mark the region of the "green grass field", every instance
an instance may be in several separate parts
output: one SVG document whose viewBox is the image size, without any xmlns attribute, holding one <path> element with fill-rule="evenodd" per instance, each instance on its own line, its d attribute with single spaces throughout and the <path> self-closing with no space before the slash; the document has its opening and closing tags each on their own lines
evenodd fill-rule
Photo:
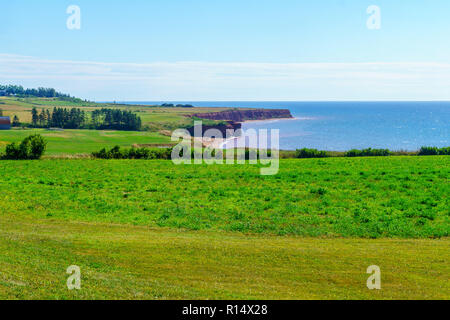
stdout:
<svg viewBox="0 0 450 320">
<path fill-rule="evenodd" d="M 110 148 L 118 145 L 122 147 L 130 147 L 135 144 L 171 144 L 171 138 L 155 132 L 151 132 L 143 131 L 139 132 L 127 131 L 107 131 L 85 130 L 75 130 L 51 131 L 44 129 L 31 129 L 29 130 L 15 129 L 13 130 L 0 131 L 0 152 L 4 151 L 6 144 L 13 142 L 19 142 L 28 136 L 35 133 L 40 134 L 44 137 L 47 142 L 47 150 L 44 156 L 59 156 L 81 154 L 89 154 L 95 151 L 98 151 L 103 148 Z"/>
<path fill-rule="evenodd" d="M 4 161 L 0 163 L 3 179 L 0 184 L 0 202 L 5 210 L 16 215 L 30 215 L 36 218 L 58 218 L 71 220 L 119 223 L 200 230 L 204 229 L 285 235 L 377 238 L 381 237 L 426 238 L 447 237 L 450 231 L 449 198 L 449 157 L 420 157 L 342 158 L 299 160 L 281 160 L 279 174 L 272 176 L 261 176 L 256 165 L 192 165 L 176 166 L 170 161 L 108 160 L 46 160 L 34 162 L 26 161 Z"/>
<path fill-rule="evenodd" d="M 448 299 L 450 295 L 448 279 L 449 265 L 449 157 L 388 157 L 380 158 L 281 160 L 279 175 L 263 177 L 256 166 L 175 166 L 169 161 L 46 160 L 38 161 L 0 161 L 0 227 L 0 298 L 7 299 L 392 299 Z M 68 276 L 65 272 L 69 265 L 79 265 L 82 271 L 82 290 L 74 292 L 66 289 L 65 282 Z M 382 273 L 382 290 L 372 291 L 366 288 L 367 267 L 374 264 L 380 266 Z"/>
<path fill-rule="evenodd" d="M 450 298 L 449 273 L 449 240 L 333 239 L 260 236 L 250 236 L 237 233 L 174 230 L 126 225 L 64 221 L 57 219 L 42 219 L 20 216 L 8 211 L 0 214 L 0 299 L 7 299 L 446 299 Z M 71 264 L 81 267 L 81 290 L 69 291 L 66 286 L 67 275 L 66 270 Z M 368 290 L 366 286 L 368 275 L 366 271 L 367 267 L 375 264 L 381 268 L 382 290 Z"/>
</svg>

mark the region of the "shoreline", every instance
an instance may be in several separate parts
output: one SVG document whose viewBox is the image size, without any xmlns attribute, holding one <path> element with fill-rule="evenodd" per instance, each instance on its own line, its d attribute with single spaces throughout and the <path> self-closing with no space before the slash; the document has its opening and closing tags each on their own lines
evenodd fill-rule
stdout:
<svg viewBox="0 0 450 320">
<path fill-rule="evenodd" d="M 232 137 L 230 138 L 216 138 L 208 145 L 217 149 L 219 149 L 226 150 L 225 146 L 230 142 L 232 141 L 236 141 L 242 137 Z M 288 121 L 297 120 L 302 120 L 302 118 L 296 117 L 292 117 L 288 118 L 275 118 L 260 120 L 248 120 L 241 122 L 236 122 L 241 124 L 250 123 L 266 122 L 267 123 L 281 121 L 285 121 L 290 120 Z"/>
<path fill-rule="evenodd" d="M 262 122 L 272 122 L 288 120 L 300 120 L 302 119 L 297 117 L 293 117 L 291 118 L 274 118 L 258 120 L 246 120 L 242 122 L 236 122 L 239 123 L 243 124 L 245 123 Z"/>
<path fill-rule="evenodd" d="M 202 144 L 206 147 L 213 147 L 211 148 L 226 150 L 225 146 L 231 141 L 235 141 L 241 138 L 242 137 L 238 137 L 234 136 L 235 137 L 227 138 L 217 138 L 207 139 L 207 141 L 203 140 L 202 139 Z M 268 122 L 273 122 L 291 120 L 302 120 L 302 118 L 296 117 L 292 117 L 290 118 L 275 118 L 260 120 L 248 120 L 241 122 L 237 122 L 235 123 L 243 124 L 247 123 Z"/>
</svg>

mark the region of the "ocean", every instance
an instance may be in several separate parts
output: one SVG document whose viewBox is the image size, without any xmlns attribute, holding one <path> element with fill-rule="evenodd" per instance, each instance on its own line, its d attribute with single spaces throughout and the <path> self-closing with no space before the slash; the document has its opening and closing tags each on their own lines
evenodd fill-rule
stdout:
<svg viewBox="0 0 450 320">
<path fill-rule="evenodd" d="M 293 150 L 306 147 L 332 151 L 343 151 L 355 148 L 385 148 L 395 151 L 403 150 L 408 151 L 418 150 L 422 146 L 428 146 L 445 147 L 450 146 L 450 102 L 239 102 L 235 101 L 223 102 L 207 102 L 185 101 L 181 102 L 166 102 L 167 103 L 184 103 L 202 107 L 263 108 L 270 108 L 289 109 L 296 120 L 274 120 L 243 123 L 243 129 L 280 129 L 280 149 L 287 150 Z M 160 104 L 165 102 L 151 102 L 139 102 L 139 104 Z"/>
</svg>

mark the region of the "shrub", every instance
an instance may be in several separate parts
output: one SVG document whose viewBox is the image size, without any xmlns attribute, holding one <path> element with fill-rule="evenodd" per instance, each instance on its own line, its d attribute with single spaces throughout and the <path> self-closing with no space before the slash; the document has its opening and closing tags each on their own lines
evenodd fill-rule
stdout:
<svg viewBox="0 0 450 320">
<path fill-rule="evenodd" d="M 266 157 L 271 157 L 272 155 L 272 150 L 268 149 L 268 150 L 261 153 L 261 150 L 260 150 L 245 148 L 244 156 L 245 160 L 255 160 L 255 155 L 256 157 L 256 159 L 261 159 Z M 236 157 L 238 156 L 236 151 Z"/>
<path fill-rule="evenodd" d="M 346 157 L 360 157 L 362 152 L 361 150 L 353 149 L 352 149 L 348 151 L 343 155 Z"/>
<path fill-rule="evenodd" d="M 232 151 L 225 150 L 221 150 L 213 149 L 210 153 L 212 157 L 218 156 L 226 159 L 228 151 L 234 153 L 234 160 L 247 160 L 245 161 L 260 159 L 264 159 L 272 157 L 272 150 L 268 150 L 261 152 L 261 150 L 255 149 L 246 148 L 244 149 L 240 149 Z M 191 148 L 191 159 L 194 159 L 196 157 L 200 158 L 205 155 L 205 151 L 210 151 L 209 148 L 205 148 L 199 149 Z"/>
<path fill-rule="evenodd" d="M 11 143 L 6 146 L 6 154 L 2 156 L 2 159 L 17 160 L 18 160 L 22 157 L 20 157 L 21 153 L 19 147 L 20 146 L 15 143 Z"/>
<path fill-rule="evenodd" d="M 438 149 L 440 148 L 434 147 L 423 147 L 419 150 L 418 155 L 424 156 L 431 155 L 450 155 L 450 147 L 445 147 Z"/>
<path fill-rule="evenodd" d="M 353 149 L 348 151 L 343 155 L 346 157 L 359 157 L 378 156 L 388 156 L 392 155 L 392 152 L 387 149 L 375 149 L 370 148 L 366 149 L 360 150 L 356 149 Z"/>
<path fill-rule="evenodd" d="M 419 151 L 418 155 L 438 155 L 439 153 L 439 149 L 435 147 L 421 147 L 421 149 Z"/>
<path fill-rule="evenodd" d="M 445 147 L 440 149 L 439 150 L 439 155 L 450 155 L 450 147 Z"/>
<path fill-rule="evenodd" d="M 116 146 L 109 150 L 104 148 L 97 152 L 93 152 L 92 155 L 93 157 L 101 159 L 143 159 L 147 160 L 158 159 L 168 160 L 171 159 L 172 148 L 160 148 L 156 149 L 142 148 L 138 148 L 122 149 L 118 146 Z"/>
<path fill-rule="evenodd" d="M 37 134 L 36 135 L 32 135 L 24 139 L 22 143 L 27 145 L 27 152 L 28 150 L 27 157 L 29 159 L 40 159 L 44 153 L 46 149 L 47 144 L 43 137 L 41 135 Z"/>
<path fill-rule="evenodd" d="M 98 152 L 93 152 L 92 155 L 93 157 L 103 159 L 123 159 L 124 157 L 124 152 L 120 150 L 120 146 L 116 146 L 109 150 L 108 150 L 105 148 L 102 149 Z"/>
<path fill-rule="evenodd" d="M 154 159 L 171 160 L 173 148 L 138 148 L 122 149 L 118 146 L 116 146 L 109 150 L 104 148 L 97 152 L 93 152 L 92 155 L 94 158 L 105 159 L 139 159 L 152 160 Z M 248 161 L 252 155 L 256 154 L 257 159 L 266 158 L 266 153 L 261 154 L 259 150 L 251 150 L 246 148 L 242 155 Z M 191 148 L 191 159 L 203 157 L 203 156 L 207 149 L 206 148 L 198 149 Z M 267 157 L 271 157 L 272 153 L 271 150 L 267 150 Z M 212 157 L 216 157 L 216 149 L 211 152 Z M 224 158 L 226 154 L 226 150 L 221 150 L 222 156 Z M 233 158 L 237 159 L 238 153 L 236 151 Z M 182 156 L 181 151 L 179 156 Z"/>
<path fill-rule="evenodd" d="M 121 149 L 118 145 L 109 150 L 104 148 L 97 152 L 92 153 L 93 157 L 101 159 L 143 159 L 148 160 L 157 159 L 170 160 L 173 148 L 137 148 L 133 147 L 129 149 Z M 344 153 L 345 157 L 391 156 L 393 153 L 387 149 L 375 149 L 370 148 L 362 150 L 353 149 Z M 314 149 L 303 148 L 292 152 L 295 158 L 322 158 L 336 156 L 334 152 L 321 151 Z M 432 147 L 422 147 L 418 155 L 450 155 L 450 147 L 440 149 Z M 31 152 L 26 150 L 32 147 L 23 142 L 20 146 L 13 144 L 7 147 L 7 153 L 14 157 L 23 153 L 27 154 Z M 262 154 L 257 150 L 251 150 L 246 148 L 243 153 L 245 160 L 249 160 L 251 155 L 256 153 L 257 159 L 262 159 Z M 191 148 L 191 158 L 194 158 L 197 153 L 200 158 L 206 149 L 197 149 Z M 235 151 L 234 158 L 236 159 L 239 153 Z M 222 150 L 225 158 L 227 150 Z M 271 149 L 266 156 L 271 157 Z M 291 153 L 289 153 L 288 157 L 291 157 Z M 211 154 L 214 158 L 215 153 Z"/>
<path fill-rule="evenodd" d="M 312 149 L 302 148 L 304 149 L 300 149 L 296 150 L 295 157 L 298 158 L 320 158 L 329 157 L 329 153 L 325 151 L 320 151 L 316 149 Z"/>
<path fill-rule="evenodd" d="M 2 156 L 3 159 L 14 160 L 36 160 L 41 158 L 45 151 L 47 143 L 46 142 L 41 135 L 37 134 L 36 135 L 32 135 L 24 139 L 20 144 L 12 143 L 7 145 L 5 155 Z"/>
</svg>

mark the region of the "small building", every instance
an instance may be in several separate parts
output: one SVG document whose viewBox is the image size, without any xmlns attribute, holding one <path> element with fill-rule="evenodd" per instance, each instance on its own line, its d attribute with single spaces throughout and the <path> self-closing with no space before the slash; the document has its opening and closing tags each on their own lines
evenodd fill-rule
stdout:
<svg viewBox="0 0 450 320">
<path fill-rule="evenodd" d="M 10 117 L 0 117 L 0 130 L 10 130 L 11 128 L 11 121 Z"/>
</svg>

